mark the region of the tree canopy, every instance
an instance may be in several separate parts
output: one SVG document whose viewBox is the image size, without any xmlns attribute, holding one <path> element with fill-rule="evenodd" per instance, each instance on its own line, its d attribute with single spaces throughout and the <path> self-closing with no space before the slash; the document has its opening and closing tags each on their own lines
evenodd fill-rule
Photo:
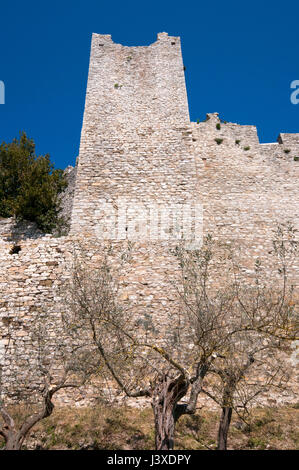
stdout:
<svg viewBox="0 0 299 470">
<path fill-rule="evenodd" d="M 15 217 L 20 220 L 21 219 L 31 221 L 36 223 L 39 229 L 50 234 L 56 228 L 63 223 L 63 219 L 60 214 L 59 194 L 66 188 L 67 182 L 62 170 L 54 168 L 54 164 L 51 162 L 49 154 L 37 156 L 35 152 L 35 144 L 33 139 L 29 139 L 25 133 L 21 133 L 19 139 L 15 138 L 11 143 L 7 143 L 3 142 L 0 146 L 0 216 L 5 217 Z"/>
</svg>

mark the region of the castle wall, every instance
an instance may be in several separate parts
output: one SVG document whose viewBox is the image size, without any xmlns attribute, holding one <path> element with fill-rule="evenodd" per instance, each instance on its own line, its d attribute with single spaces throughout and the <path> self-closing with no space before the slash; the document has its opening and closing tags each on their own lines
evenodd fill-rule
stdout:
<svg viewBox="0 0 299 470">
<path fill-rule="evenodd" d="M 299 228 L 297 196 L 298 192 L 299 162 L 294 160 L 294 156 L 299 153 L 298 135 L 283 137 L 282 143 L 268 144 L 260 144 L 255 127 L 220 122 L 218 114 L 208 114 L 208 120 L 199 124 L 191 123 L 192 128 L 194 149 L 199 170 L 199 197 L 203 205 L 204 214 L 203 219 L 203 227 L 204 233 L 211 233 L 225 240 L 233 240 L 243 248 L 245 265 L 252 268 L 256 257 L 264 258 L 272 247 L 273 229 L 278 221 L 284 223 L 289 220 L 293 222 L 295 229 Z M 293 269 L 294 278 L 299 282 L 299 264 L 294 264 Z M 285 149 L 292 149 L 289 153 L 285 153 Z"/>
<path fill-rule="evenodd" d="M 27 239 L 21 241 L 21 251 L 17 254 L 10 254 L 11 243 L 7 241 L 0 241 L 0 290 L 1 294 L 0 309 L 0 362 L 1 372 L 0 395 L 11 401 L 18 402 L 18 393 L 29 393 L 43 384 L 37 364 L 39 364 L 37 347 L 34 343 L 34 331 L 41 320 L 46 328 L 45 340 L 47 345 L 47 365 L 52 376 L 59 373 L 61 362 L 56 360 L 57 346 L 64 333 L 61 324 L 61 314 L 68 312 L 64 302 L 65 284 L 70 279 L 74 252 L 82 248 L 85 261 L 91 270 L 98 266 L 105 247 L 103 243 L 71 237 L 54 238 L 50 235 L 39 239 Z M 138 244 L 128 253 L 125 263 L 119 263 L 124 247 L 119 243 L 115 243 L 112 247 L 114 251 L 111 255 L 120 283 L 119 299 L 123 307 L 127 309 L 131 318 L 135 321 L 134 334 L 145 334 L 144 326 L 147 322 L 149 326 L 148 334 L 155 337 L 154 343 L 164 345 L 168 331 L 171 335 L 173 331 L 168 325 L 173 325 L 179 305 L 178 293 L 175 287 L 178 272 L 176 259 L 168 254 L 166 245 Z M 99 382 L 99 387 L 82 387 L 78 389 L 59 392 L 55 397 L 55 403 L 79 406 L 85 406 L 96 401 L 106 393 L 109 397 L 113 396 L 113 384 Z M 292 358 L 283 355 L 282 362 L 285 371 L 290 371 L 292 388 L 281 391 L 278 396 L 275 392 L 265 393 L 259 398 L 265 403 L 285 404 L 296 399 L 296 387 L 298 376 L 295 370 L 297 362 L 294 342 Z M 144 406 L 149 401 L 129 399 L 127 403 L 134 406 Z M 200 396 L 200 406 L 216 407 L 204 396 Z"/>
<path fill-rule="evenodd" d="M 110 36 L 94 34 L 92 40 L 89 74 L 78 164 L 69 174 L 70 186 L 65 194 L 64 213 L 67 217 L 72 210 L 70 234 L 66 237 L 43 236 L 32 227 L 14 229 L 10 221 L 5 220 L 0 222 L 0 363 L 7 385 L 13 384 L 16 376 L 32 363 L 30 334 L 35 317 L 43 310 L 53 316 L 51 331 L 55 337 L 58 333 L 55 317 L 59 317 L 61 310 L 59 291 L 61 283 L 69 277 L 74 242 L 86 243 L 91 268 L 97 265 L 97 253 L 101 253 L 103 240 L 98 231 L 101 220 L 101 208 L 108 203 L 119 213 L 119 198 L 135 203 L 143 202 L 144 210 L 140 216 L 145 226 L 148 221 L 148 210 L 155 201 L 170 208 L 178 203 L 201 202 L 204 208 L 203 227 L 205 234 L 210 233 L 223 240 L 234 240 L 242 247 L 244 269 L 250 271 L 257 256 L 262 257 L 271 249 L 272 231 L 275 223 L 290 220 L 298 227 L 298 173 L 299 163 L 294 157 L 299 156 L 299 134 L 280 134 L 277 143 L 260 144 L 255 126 L 241 126 L 237 124 L 220 122 L 218 114 L 209 114 L 206 122 L 190 124 L 179 38 L 160 33 L 156 42 L 147 47 L 127 47 L 114 43 Z M 130 308 L 139 322 L 152 317 L 162 332 L 178 307 L 177 296 L 172 284 L 175 278 L 176 261 L 169 251 L 177 242 L 170 240 L 149 240 L 145 237 L 134 244 L 132 258 L 120 276 L 122 302 Z M 125 249 L 126 232 L 114 243 L 118 251 Z M 293 279 L 298 283 L 299 269 L 298 262 L 293 265 Z M 22 250 L 17 254 L 10 253 L 12 247 L 17 241 Z M 127 214 L 126 222 L 134 222 L 134 215 Z M 16 361 L 20 351 L 22 358 L 21 364 Z"/>
<path fill-rule="evenodd" d="M 44 314 L 49 318 L 59 312 L 60 304 L 57 300 L 59 286 L 65 277 L 66 273 L 65 267 L 66 253 L 69 248 L 64 238 L 54 238 L 50 236 L 46 236 L 37 239 L 29 238 L 17 241 L 22 250 L 15 254 L 11 254 L 11 249 L 14 244 L 6 240 L 0 240 L 0 290 L 1 294 L 0 301 L 0 340 L 2 354 L 0 355 L 1 381 L 0 391 L 5 395 L 10 392 L 12 399 L 17 398 L 17 390 L 25 389 L 29 378 L 29 391 L 38 380 L 38 374 L 36 356 L 36 349 L 32 348 L 33 341 L 32 336 L 33 327 L 39 315 Z M 49 335 L 56 337 L 59 333 L 57 322 L 53 321 L 50 327 Z"/>
<path fill-rule="evenodd" d="M 19 240 L 21 250 L 16 254 L 10 254 L 15 242 L 0 239 L 0 396 L 8 396 L 11 401 L 18 401 L 18 392 L 25 393 L 43 383 L 38 368 L 38 349 L 35 343 L 35 329 L 41 320 L 46 329 L 45 340 L 53 350 L 47 351 L 48 366 L 52 374 L 59 373 L 60 361 L 54 361 L 58 350 L 55 345 L 64 334 L 60 315 L 67 312 L 65 297 L 68 282 L 71 277 L 75 251 L 83 253 L 84 262 L 92 269 L 98 266 L 106 245 L 100 241 L 73 236 L 56 238 L 49 235 L 38 239 L 30 238 Z M 112 246 L 113 252 L 111 263 L 118 277 L 120 287 L 119 300 L 135 321 L 135 335 L 139 328 L 144 335 L 143 323 L 148 322 L 155 328 L 157 341 L 163 340 L 164 334 L 177 309 L 177 292 L 171 284 L 175 280 L 177 263 L 174 257 L 170 255 L 168 243 L 146 244 L 140 243 L 128 250 L 124 243 L 116 243 Z M 59 403 L 85 405 L 99 398 L 99 391 L 87 392 L 85 387 L 78 390 L 68 390 L 57 395 L 54 399 Z M 126 262 L 121 262 L 123 253 L 126 257 Z M 100 389 L 103 394 L 103 384 Z"/>
</svg>

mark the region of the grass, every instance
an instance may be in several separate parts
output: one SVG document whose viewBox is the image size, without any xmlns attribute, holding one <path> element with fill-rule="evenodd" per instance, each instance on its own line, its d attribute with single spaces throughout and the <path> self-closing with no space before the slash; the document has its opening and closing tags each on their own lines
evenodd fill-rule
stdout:
<svg viewBox="0 0 299 470">
<path fill-rule="evenodd" d="M 70 408 L 66 407 L 56 408 L 51 416 L 38 424 L 24 443 L 23 449 L 70 449 L 77 450 L 81 449 L 134 450 L 146 450 L 154 449 L 154 437 L 153 416 L 151 408 L 140 409 L 126 407 L 118 408 L 98 405 L 94 407 L 78 408 Z M 228 442 L 228 448 L 233 450 L 240 449 L 258 450 L 267 449 L 299 449 L 299 432 L 298 428 L 299 410 L 297 405 L 280 408 L 261 408 L 255 409 L 249 426 L 240 425 L 240 421 L 237 416 L 233 415 Z M 178 423 L 176 432 L 175 449 L 186 450 L 193 450 L 215 449 L 217 442 L 217 435 L 219 412 L 202 410 L 197 414 L 193 416 L 183 416 Z M 0 438 L 0 448 L 4 445 Z"/>
</svg>

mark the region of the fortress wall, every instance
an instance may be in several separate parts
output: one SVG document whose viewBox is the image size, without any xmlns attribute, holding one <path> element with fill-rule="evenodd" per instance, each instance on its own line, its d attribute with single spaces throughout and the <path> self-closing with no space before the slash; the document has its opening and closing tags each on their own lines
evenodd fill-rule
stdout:
<svg viewBox="0 0 299 470">
<path fill-rule="evenodd" d="M 147 47 L 127 47 L 113 43 L 110 36 L 93 34 L 90 66 L 78 164 L 69 174 L 71 185 L 66 195 L 65 211 L 68 215 L 72 209 L 70 236 L 58 238 L 43 236 L 32 227 L 15 230 L 10 221 L 0 221 L 0 360 L 7 385 L 13 384 L 15 374 L 32 362 L 30 333 L 35 316 L 44 308 L 54 319 L 61 311 L 59 288 L 62 282 L 68 278 L 74 242 L 84 243 L 91 268 L 98 265 L 98 257 L 103 251 L 104 243 L 97 230 L 101 220 L 101 208 L 108 203 L 118 212 L 119 197 L 135 203 L 142 202 L 145 208 L 140 217 L 146 226 L 148 209 L 154 201 L 170 207 L 177 203 L 200 201 L 204 207 L 204 232 L 225 240 L 235 240 L 242 248 L 244 270 L 251 270 L 256 257 L 271 250 L 272 230 L 275 222 L 293 221 L 298 229 L 298 163 L 293 156 L 299 153 L 298 134 L 281 134 L 276 144 L 260 144 L 255 126 L 245 126 L 220 122 L 217 113 L 209 114 L 206 122 L 190 124 L 179 38 L 170 37 L 162 32 L 155 43 Z M 176 277 L 177 261 L 170 251 L 177 243 L 170 240 L 149 241 L 146 237 L 133 243 L 131 258 L 122 271 L 118 270 L 121 286 L 120 298 L 140 323 L 152 318 L 160 334 L 178 309 L 177 295 L 172 284 Z M 126 234 L 123 240 L 113 243 L 117 254 L 126 249 Z M 10 251 L 16 240 L 22 248 L 18 254 L 11 255 Z M 71 395 L 60 400 L 84 402 L 83 397 Z M 293 264 L 293 278 L 299 282 L 299 265 Z M 23 353 L 22 363 L 16 364 L 16 350 Z M 52 326 L 53 335 L 59 334 L 54 320 Z M 223 139 L 218 145 L 215 139 Z"/>
<path fill-rule="evenodd" d="M 49 318 L 57 315 L 61 306 L 57 299 L 59 286 L 66 275 L 65 263 L 67 251 L 71 248 L 66 242 L 65 238 L 54 238 L 50 235 L 37 239 L 29 238 L 17 241 L 22 250 L 17 254 L 9 254 L 13 244 L 7 241 L 0 240 L 0 333 L 1 351 L 0 360 L 2 393 L 12 393 L 27 386 L 28 373 L 31 378 L 31 383 L 28 389 L 29 391 L 38 380 L 38 373 L 32 346 L 32 333 L 36 318 L 43 313 Z M 48 333 L 55 337 L 59 335 L 58 323 L 54 319 Z M 11 395 L 12 400 L 18 396 Z"/>
<path fill-rule="evenodd" d="M 68 280 L 71 272 L 72 258 L 75 247 L 84 249 L 84 259 L 91 269 L 98 266 L 105 247 L 103 243 L 96 244 L 94 239 L 83 240 L 72 237 L 55 238 L 47 236 L 38 240 L 28 239 L 21 242 L 21 251 L 14 255 L 8 254 L 12 243 L 0 241 L 0 264 L 0 357 L 2 393 L 12 401 L 18 401 L 18 392 L 24 388 L 30 393 L 33 388 L 42 383 L 35 365 L 37 361 L 37 350 L 33 343 L 33 334 L 36 319 L 42 315 L 47 317 L 47 338 L 53 336 L 55 343 L 62 334 L 60 323 L 61 313 L 67 311 L 63 301 L 63 295 L 60 289 L 62 283 Z M 165 345 L 170 323 L 173 325 L 179 305 L 177 292 L 172 284 L 177 278 L 177 261 L 168 252 L 169 244 L 136 244 L 123 264 L 118 264 L 125 247 L 116 242 L 112 247 L 114 251 L 111 255 L 120 283 L 120 300 L 123 307 L 127 308 L 135 322 L 135 333 L 145 334 L 145 324 L 148 323 L 149 334 L 156 336 L 155 343 Z M 74 390 L 64 390 L 55 396 L 55 402 L 60 405 L 85 406 L 98 400 L 99 393 L 116 394 L 113 383 L 107 386 L 106 382 L 99 383 L 100 387 L 84 387 Z M 295 393 L 297 376 L 294 370 L 292 374 L 292 389 L 284 391 L 277 396 L 275 392 L 264 393 L 261 397 L 265 404 L 274 403 L 280 404 L 292 402 L 296 397 Z M 52 375 L 58 373 L 60 363 L 55 362 L 55 350 L 49 353 L 49 367 Z M 295 364 L 295 351 L 290 359 L 284 355 L 282 359 L 285 370 L 290 370 Z M 130 399 L 127 403 L 133 406 L 143 406 L 149 402 Z M 216 407 L 202 395 L 200 399 L 200 406 Z"/>
<path fill-rule="evenodd" d="M 33 343 L 33 334 L 37 319 L 44 315 L 47 320 L 47 342 L 51 336 L 57 340 L 61 334 L 61 313 L 68 311 L 64 302 L 65 287 L 61 290 L 61 286 L 70 278 L 74 251 L 82 248 L 84 260 L 91 269 L 98 266 L 102 255 L 107 245 L 94 239 L 85 240 L 80 238 L 43 236 L 44 238 L 20 240 L 21 251 L 17 254 L 9 254 L 13 243 L 0 240 L 0 344 L 1 392 L 12 400 L 18 400 L 17 390 L 23 388 L 30 392 L 34 385 L 42 383 L 36 367 L 37 359 L 37 350 Z M 140 335 L 145 333 L 144 324 L 148 322 L 150 328 L 155 327 L 156 342 L 163 341 L 164 335 L 178 308 L 178 298 L 176 290 L 172 285 L 177 275 L 177 263 L 175 258 L 171 256 L 169 243 L 139 243 L 127 250 L 125 244 L 116 242 L 113 246 L 112 263 L 120 284 L 119 298 L 124 308 L 128 309 L 136 324 L 135 333 L 140 329 Z M 85 405 L 98 398 L 98 392 L 83 387 L 79 390 L 68 390 L 58 394 L 55 399 L 58 403 Z M 54 351 L 49 354 L 50 358 L 51 375 L 59 372 L 59 362 L 55 364 Z M 127 256 L 126 261 L 121 263 L 122 253 Z"/>
<path fill-rule="evenodd" d="M 67 311 L 62 300 L 63 296 L 60 290 L 61 284 L 69 279 L 73 252 L 77 242 L 84 250 L 84 258 L 91 270 L 98 265 L 105 246 L 90 239 L 85 241 L 71 237 L 55 238 L 47 236 L 38 240 L 27 239 L 21 242 L 22 251 L 14 255 L 9 254 L 11 243 L 1 241 L 0 246 L 1 263 L 0 268 L 0 357 L 2 392 L 8 399 L 18 402 L 18 392 L 24 388 L 30 393 L 33 388 L 42 383 L 35 365 L 37 361 L 37 351 L 32 336 L 35 326 L 35 320 L 41 315 L 45 315 L 47 320 L 47 338 L 53 336 L 55 343 L 62 334 L 60 328 L 60 313 Z M 113 255 L 120 283 L 120 299 L 122 306 L 128 310 L 136 322 L 134 331 L 144 335 L 146 322 L 150 335 L 155 334 L 155 344 L 165 345 L 165 334 L 173 332 L 169 325 L 173 324 L 179 306 L 178 295 L 172 284 L 176 280 L 177 266 L 175 258 L 169 255 L 167 245 L 136 244 L 123 265 L 117 265 L 124 247 L 117 243 L 113 246 L 114 251 Z M 98 386 L 81 387 L 75 390 L 64 390 L 55 396 L 55 402 L 60 405 L 85 406 L 95 403 L 104 392 L 115 397 L 114 383 L 108 385 L 106 381 Z M 291 375 L 292 388 L 282 392 L 278 395 L 274 392 L 264 394 L 260 397 L 266 405 L 272 403 L 283 404 L 296 400 L 295 392 L 298 375 L 294 369 Z M 55 362 L 55 350 L 49 354 L 49 367 L 52 375 L 58 373 L 60 363 Z M 296 365 L 295 349 L 291 357 L 282 356 L 282 362 L 287 371 Z M 200 406 L 215 407 L 205 396 L 200 396 Z M 144 406 L 148 400 L 131 400 L 127 403 L 133 406 Z M 151 330 L 154 326 L 155 332 Z"/>
<path fill-rule="evenodd" d="M 244 265 L 252 268 L 255 258 L 268 253 L 272 246 L 273 235 L 272 230 L 276 222 L 285 222 L 290 219 L 298 230 L 299 223 L 297 197 L 298 191 L 299 163 L 293 159 L 292 155 L 283 153 L 285 146 L 280 144 L 259 144 L 254 126 L 242 126 L 220 123 L 218 116 L 214 113 L 207 122 L 196 124 L 192 122 L 193 142 L 199 170 L 199 194 L 204 207 L 203 229 L 205 233 L 212 233 L 225 240 L 233 239 L 244 248 Z M 299 283 L 299 264 L 293 266 L 293 276 Z M 296 142 L 297 135 L 291 138 L 288 144 Z M 220 131 L 215 127 L 218 122 L 222 125 Z M 218 145 L 215 139 L 223 139 L 222 143 Z M 299 150 L 299 146 L 295 144 L 293 148 Z M 242 141 L 236 144 L 237 139 Z M 247 151 L 244 147 L 250 147 Z"/>
</svg>

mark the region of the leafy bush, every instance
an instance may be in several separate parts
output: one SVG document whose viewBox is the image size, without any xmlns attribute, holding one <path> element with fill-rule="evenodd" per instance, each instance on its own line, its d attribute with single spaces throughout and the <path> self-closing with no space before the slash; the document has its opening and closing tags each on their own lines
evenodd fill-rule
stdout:
<svg viewBox="0 0 299 470">
<path fill-rule="evenodd" d="M 60 215 L 59 198 L 59 193 L 65 189 L 67 185 L 63 170 L 55 169 L 49 155 L 40 156 L 36 156 L 35 151 L 35 144 L 33 140 L 28 138 L 25 133 L 22 133 L 19 139 L 15 139 L 10 143 L 3 142 L 0 146 L 0 216 L 5 217 L 10 217 L 14 216 L 18 219 L 22 219 L 35 222 L 40 229 L 47 233 L 51 232 L 58 227 L 63 226 L 63 219 Z"/>
<path fill-rule="evenodd" d="M 223 139 L 217 138 L 214 139 L 217 144 L 220 145 L 223 141 Z"/>
<path fill-rule="evenodd" d="M 216 125 L 216 129 L 219 130 L 221 129 L 221 127 L 220 123 L 217 123 Z"/>
</svg>

